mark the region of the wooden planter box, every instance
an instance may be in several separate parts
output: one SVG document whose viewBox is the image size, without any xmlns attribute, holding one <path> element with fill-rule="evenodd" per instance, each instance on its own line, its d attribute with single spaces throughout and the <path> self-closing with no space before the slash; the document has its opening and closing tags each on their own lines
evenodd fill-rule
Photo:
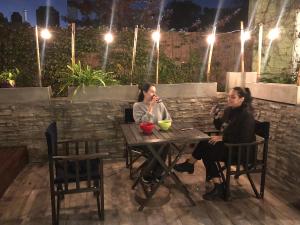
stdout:
<svg viewBox="0 0 300 225">
<path fill-rule="evenodd" d="M 138 96 L 139 91 L 138 86 L 123 85 L 121 86 L 114 86 L 100 87 L 92 86 L 83 88 L 79 88 L 75 94 L 76 87 L 69 87 L 68 92 L 68 97 L 74 101 L 99 101 L 108 100 L 131 101 L 136 101 Z M 156 85 L 158 95 L 162 98 L 185 98 L 208 97 L 215 97 L 217 93 L 217 83 L 183 83 L 179 84 L 160 84 Z"/>
<path fill-rule="evenodd" d="M 22 103 L 26 104 L 27 103 L 45 103 L 49 104 L 51 95 L 51 87 L 24 87 L 20 88 L 0 88 L 0 102 L 3 104 L 7 104 Z"/>
<path fill-rule="evenodd" d="M 242 84 L 242 76 L 241 72 L 227 72 L 226 77 L 226 91 L 228 91 L 234 87 L 243 85 Z M 248 83 L 256 83 L 257 81 L 257 72 L 245 72 L 245 82 Z"/>
<path fill-rule="evenodd" d="M 291 104 L 300 104 L 300 86 L 298 86 L 293 84 L 289 84 L 267 83 L 247 83 L 246 86 L 250 88 L 253 97 L 266 100 Z"/>
</svg>

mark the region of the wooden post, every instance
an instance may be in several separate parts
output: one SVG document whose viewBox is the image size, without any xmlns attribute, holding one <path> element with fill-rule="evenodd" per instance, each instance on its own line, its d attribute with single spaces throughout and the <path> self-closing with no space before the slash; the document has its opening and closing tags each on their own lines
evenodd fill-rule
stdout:
<svg viewBox="0 0 300 225">
<path fill-rule="evenodd" d="M 207 82 L 210 82 L 211 68 L 212 55 L 214 46 L 214 42 L 216 41 L 211 42 L 213 43 L 209 43 L 209 54 L 207 68 Z M 215 39 L 216 31 L 216 25 L 215 27 L 214 25 L 212 34 Z"/>
<path fill-rule="evenodd" d="M 159 78 L 159 58 L 160 54 L 159 52 L 160 38 L 157 40 L 156 47 L 157 45 L 157 55 L 156 70 L 156 84 L 158 84 Z M 157 31 L 160 35 L 160 25 L 158 25 L 157 30 Z"/>
<path fill-rule="evenodd" d="M 138 33 L 138 26 L 136 26 L 134 33 L 134 43 L 133 48 L 132 63 L 131 68 L 130 79 L 130 83 L 132 86 L 133 78 L 133 74 L 135 62 L 136 54 L 137 41 Z"/>
<path fill-rule="evenodd" d="M 38 79 L 39 87 L 42 87 L 42 78 L 41 63 L 40 59 L 39 46 L 39 37 L 38 28 L 36 24 L 35 29 L 36 45 L 37 56 L 38 72 Z"/>
<path fill-rule="evenodd" d="M 245 87 L 246 79 L 245 75 L 244 58 L 244 42 L 245 44 L 244 25 L 242 20 L 241 22 L 241 51 L 240 55 L 241 69 L 241 86 L 244 87 Z"/>
<path fill-rule="evenodd" d="M 259 82 L 261 74 L 261 65 L 262 51 L 263 35 L 263 24 L 260 23 L 259 26 L 259 35 L 258 50 L 258 57 L 257 72 L 257 82 Z"/>
<path fill-rule="evenodd" d="M 71 32 L 71 55 L 72 55 L 71 57 L 72 65 L 74 65 L 76 61 L 75 60 L 75 23 L 72 23 L 71 26 L 72 31 Z"/>
<path fill-rule="evenodd" d="M 297 80 L 297 86 L 300 86 L 300 68 L 299 68 Z"/>
</svg>

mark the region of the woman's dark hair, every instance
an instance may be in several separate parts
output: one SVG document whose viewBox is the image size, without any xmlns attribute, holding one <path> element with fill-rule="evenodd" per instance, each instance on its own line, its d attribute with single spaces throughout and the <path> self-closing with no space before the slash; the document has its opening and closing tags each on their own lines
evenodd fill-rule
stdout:
<svg viewBox="0 0 300 225">
<path fill-rule="evenodd" d="M 238 87 L 234 87 L 233 90 L 237 92 L 237 93 L 240 98 L 243 97 L 244 97 L 244 102 L 243 100 L 242 106 L 246 107 L 250 110 L 253 110 L 252 101 L 253 100 L 251 94 L 251 92 L 249 88 Z"/>
<path fill-rule="evenodd" d="M 138 98 L 138 102 L 142 102 L 144 99 L 144 95 L 143 91 L 148 92 L 148 89 L 149 91 L 150 87 L 155 86 L 154 84 L 147 82 L 145 83 L 141 86 L 140 85 L 139 90 L 140 88 Z"/>
</svg>

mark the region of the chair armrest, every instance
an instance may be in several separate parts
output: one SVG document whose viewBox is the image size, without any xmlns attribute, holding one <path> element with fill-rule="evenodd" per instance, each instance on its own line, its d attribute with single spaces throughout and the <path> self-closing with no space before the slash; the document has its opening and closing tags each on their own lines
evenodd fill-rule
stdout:
<svg viewBox="0 0 300 225">
<path fill-rule="evenodd" d="M 105 158 L 103 157 L 110 155 L 107 153 L 96 153 L 92 154 L 82 155 L 77 155 L 61 156 L 53 156 L 52 158 L 57 161 L 58 160 L 71 160 L 78 161 L 83 160 L 100 159 Z"/>
<path fill-rule="evenodd" d="M 265 140 L 263 138 L 262 140 L 258 140 L 250 143 L 224 143 L 225 146 L 229 148 L 238 147 L 242 147 L 253 146 L 261 144 L 263 144 Z"/>
</svg>

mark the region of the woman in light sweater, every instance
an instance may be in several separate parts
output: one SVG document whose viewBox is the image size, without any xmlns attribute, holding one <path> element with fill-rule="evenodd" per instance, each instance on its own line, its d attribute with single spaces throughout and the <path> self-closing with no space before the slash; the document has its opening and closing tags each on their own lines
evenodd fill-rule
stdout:
<svg viewBox="0 0 300 225">
<path fill-rule="evenodd" d="M 158 121 L 167 119 L 171 120 L 170 114 L 164 105 L 156 94 L 156 89 L 154 85 L 150 83 L 145 83 L 140 90 L 138 101 L 133 106 L 133 116 L 136 123 L 147 122 L 157 123 Z M 147 166 L 144 168 L 147 168 L 147 171 L 142 171 L 143 175 L 142 179 L 145 183 L 158 182 L 161 176 L 163 169 L 157 160 L 153 160 L 153 156 L 152 156 L 146 160 L 148 160 Z M 165 160 L 168 152 L 168 147 L 164 148 L 160 156 Z M 155 149 L 158 149 L 162 146 L 158 145 L 154 145 Z M 144 148 L 146 151 L 146 146 Z M 148 164 L 151 162 L 151 165 Z"/>
</svg>

